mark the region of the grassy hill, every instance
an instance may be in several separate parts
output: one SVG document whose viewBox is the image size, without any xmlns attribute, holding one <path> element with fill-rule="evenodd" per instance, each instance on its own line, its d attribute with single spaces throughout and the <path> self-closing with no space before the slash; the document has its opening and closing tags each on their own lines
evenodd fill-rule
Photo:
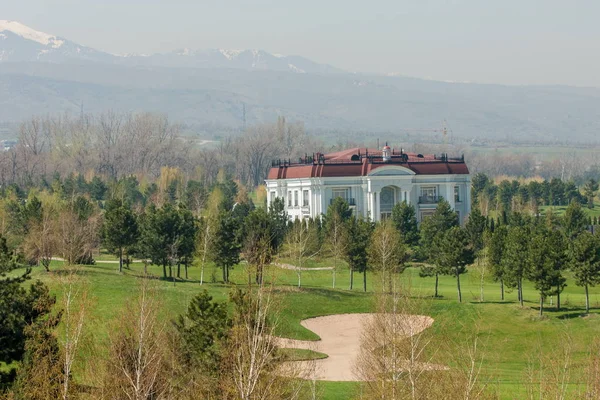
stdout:
<svg viewBox="0 0 600 400">
<path fill-rule="evenodd" d="M 526 391 L 523 381 L 529 362 L 529 357 L 556 348 L 567 334 L 573 341 L 575 361 L 580 361 L 586 358 L 590 343 L 600 328 L 600 288 L 591 289 L 591 304 L 595 308 L 590 316 L 582 317 L 584 301 L 583 289 L 575 286 L 571 278 L 562 296 L 563 310 L 557 311 L 549 308 L 541 320 L 537 315 L 538 296 L 529 283 L 524 287 L 525 307 L 519 307 L 515 293 L 506 293 L 506 301 L 500 301 L 499 285 L 485 278 L 484 285 L 484 301 L 479 301 L 480 277 L 475 271 L 462 277 L 464 303 L 460 304 L 456 301 L 456 286 L 453 277 L 441 277 L 439 290 L 442 297 L 431 300 L 429 312 L 436 322 L 432 328 L 438 338 L 461 341 L 465 334 L 479 326 L 485 345 L 484 373 L 495 381 L 503 399 L 524 398 Z M 291 338 L 317 340 L 318 336 L 299 325 L 302 319 L 323 315 L 372 311 L 373 300 L 371 282 L 373 277 L 368 275 L 368 293 L 362 293 L 360 274 L 355 276 L 358 285 L 352 291 L 348 291 L 349 273 L 346 269 L 337 273 L 338 289 L 331 289 L 331 271 L 303 271 L 303 289 L 296 289 L 297 276 L 294 271 L 272 268 L 267 272 L 268 280 L 275 283 L 280 305 L 279 335 Z M 142 270 L 142 265 L 134 265 L 121 276 L 116 270 L 118 265 L 100 262 L 95 266 L 82 266 L 80 273 L 88 283 L 94 301 L 87 328 L 97 343 L 105 343 L 110 334 L 111 322 L 134 295 Z M 190 281 L 169 282 L 157 279 L 165 318 L 174 318 L 185 310 L 190 299 L 202 289 L 208 290 L 216 299 L 226 300 L 231 286 L 210 282 L 213 271 L 212 265 L 206 272 L 209 283 L 199 284 L 199 268 L 190 268 Z M 348 398 L 358 387 L 357 383 L 337 382 L 319 382 L 319 390 L 323 399 Z M 428 297 L 433 293 L 433 278 L 419 278 L 417 268 L 409 268 L 404 273 L 411 282 L 414 295 Z M 57 296 L 61 296 L 60 287 L 55 279 L 62 267 L 56 262 L 51 273 L 46 273 L 41 269 L 34 269 L 33 278 L 46 282 Z M 243 266 L 237 266 L 232 272 L 232 285 L 245 285 L 246 279 Z M 150 272 L 157 276 L 161 274 L 159 267 L 150 267 Z M 218 271 L 214 271 L 214 276 L 220 276 Z"/>
</svg>

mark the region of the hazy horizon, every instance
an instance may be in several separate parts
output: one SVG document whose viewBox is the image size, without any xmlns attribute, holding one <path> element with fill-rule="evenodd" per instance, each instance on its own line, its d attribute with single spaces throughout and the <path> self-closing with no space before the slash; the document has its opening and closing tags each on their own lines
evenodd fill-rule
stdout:
<svg viewBox="0 0 600 400">
<path fill-rule="evenodd" d="M 181 48 L 263 49 L 272 53 L 301 56 L 353 72 L 395 74 L 436 80 L 519 85 L 530 84 L 588 86 L 600 87 L 600 55 L 598 51 L 600 27 L 596 20 L 600 12 L 600 3 L 584 0 L 567 3 L 554 0 L 522 2 L 511 0 L 496 4 L 457 0 L 416 2 L 383 0 L 373 2 L 367 7 L 361 2 L 307 0 L 302 3 L 260 0 L 250 3 L 239 0 L 194 2 L 187 0 L 171 0 L 168 5 L 158 0 L 106 0 L 99 2 L 88 0 L 29 0 L 4 5 L 0 18 L 18 21 L 34 29 L 56 35 L 101 50 L 117 54 L 166 52 Z"/>
</svg>

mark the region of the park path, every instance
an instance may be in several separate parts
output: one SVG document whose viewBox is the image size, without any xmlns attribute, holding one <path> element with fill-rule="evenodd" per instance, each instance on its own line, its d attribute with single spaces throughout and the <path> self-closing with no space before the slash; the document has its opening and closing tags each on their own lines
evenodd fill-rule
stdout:
<svg viewBox="0 0 600 400">
<path fill-rule="evenodd" d="M 272 265 L 276 266 L 283 269 L 293 270 L 310 271 L 312 271 L 333 270 L 333 267 L 314 267 L 316 268 L 304 267 L 300 268 L 290 264 L 282 263 L 272 263 Z"/>
<path fill-rule="evenodd" d="M 306 349 L 320 352 L 329 355 L 324 359 L 302 362 L 308 370 L 314 368 L 313 379 L 332 381 L 356 381 L 357 379 L 353 372 L 355 360 L 359 353 L 362 329 L 368 322 L 372 314 L 338 314 L 302 320 L 301 325 L 319 335 L 322 340 L 316 341 L 307 341 L 278 338 L 278 345 L 283 348 L 291 348 Z M 414 334 L 419 333 L 433 324 L 433 318 L 427 316 L 411 315 L 407 320 L 419 328 L 414 330 Z M 431 367 L 438 368 L 436 365 Z"/>
</svg>

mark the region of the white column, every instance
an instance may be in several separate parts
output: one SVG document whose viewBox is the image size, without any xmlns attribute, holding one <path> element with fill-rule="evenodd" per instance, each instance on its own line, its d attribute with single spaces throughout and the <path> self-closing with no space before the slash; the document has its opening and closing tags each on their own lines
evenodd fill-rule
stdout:
<svg viewBox="0 0 600 400">
<path fill-rule="evenodd" d="M 454 190 L 455 183 L 446 183 L 446 199 L 449 203 L 450 205 L 453 210 L 455 209 L 455 205 Z"/>
<path fill-rule="evenodd" d="M 380 192 L 378 191 L 374 193 L 375 207 L 374 206 L 375 211 L 375 215 L 373 219 L 375 221 L 379 221 L 380 219 Z"/>
</svg>

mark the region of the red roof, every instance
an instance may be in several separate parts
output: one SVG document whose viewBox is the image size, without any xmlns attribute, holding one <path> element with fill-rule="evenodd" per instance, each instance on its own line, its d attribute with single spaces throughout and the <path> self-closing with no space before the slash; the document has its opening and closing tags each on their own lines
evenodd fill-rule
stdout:
<svg viewBox="0 0 600 400">
<path fill-rule="evenodd" d="M 392 161 L 384 162 L 382 156 L 382 151 L 367 149 L 354 148 L 327 154 L 315 154 L 314 159 L 301 160 L 297 163 L 280 162 L 274 165 L 269 172 L 267 179 L 279 179 L 325 177 L 367 176 L 378 168 L 395 165 L 407 168 L 418 174 L 433 175 L 456 174 L 470 174 L 463 158 L 457 159 L 412 153 L 407 153 L 396 151 L 392 151 Z"/>
</svg>

